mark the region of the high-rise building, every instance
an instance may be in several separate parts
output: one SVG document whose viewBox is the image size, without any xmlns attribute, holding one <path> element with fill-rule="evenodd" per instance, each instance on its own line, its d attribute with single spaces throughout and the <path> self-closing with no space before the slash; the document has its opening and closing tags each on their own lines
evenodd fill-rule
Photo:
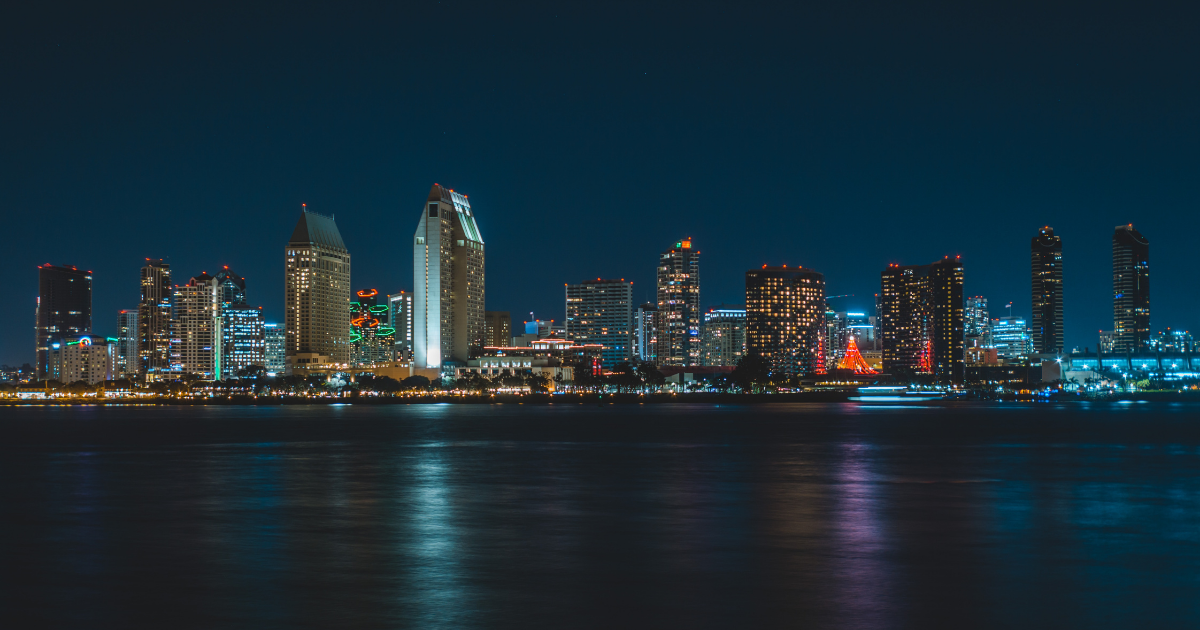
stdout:
<svg viewBox="0 0 1200 630">
<path fill-rule="evenodd" d="M 1018 316 L 1005 316 L 993 321 L 992 327 L 992 347 L 996 348 L 997 357 L 1008 362 L 1026 361 L 1034 350 L 1032 338 L 1025 319 Z"/>
<path fill-rule="evenodd" d="M 510 311 L 485 311 L 485 346 L 498 347 L 508 347 L 512 342 L 512 332 L 511 328 L 512 322 Z"/>
<path fill-rule="evenodd" d="M 701 338 L 701 366 L 735 366 L 746 352 L 746 309 L 741 306 L 727 306 L 723 305 L 709 309 L 704 313 Z"/>
<path fill-rule="evenodd" d="M 298 365 L 329 363 L 347 364 L 350 359 L 350 295 L 351 258 L 333 218 L 309 211 L 305 207 L 285 249 L 285 312 L 287 371 Z"/>
<path fill-rule="evenodd" d="M 265 323 L 261 307 L 256 307 L 243 304 L 223 304 L 221 308 L 222 354 L 222 379 L 238 376 L 239 371 L 252 366 L 266 367 L 266 346 L 264 330 Z M 224 287 L 218 287 L 220 292 Z"/>
<path fill-rule="evenodd" d="M 355 301 L 350 302 L 351 322 L 351 364 L 360 366 L 392 362 L 395 353 L 396 329 L 391 325 L 389 304 L 379 304 L 379 292 L 375 289 L 357 290 Z"/>
<path fill-rule="evenodd" d="M 82 381 L 93 386 L 117 378 L 117 340 L 113 338 L 103 338 L 86 335 L 69 335 L 51 343 L 48 368 L 49 377 L 67 384 Z"/>
<path fill-rule="evenodd" d="M 138 349 L 140 362 L 138 372 L 151 381 L 170 371 L 171 362 L 169 354 L 171 335 L 171 306 L 173 294 L 170 265 L 161 259 L 154 260 L 146 258 L 146 265 L 141 268 L 141 296 L 138 309 L 139 345 Z"/>
<path fill-rule="evenodd" d="M 39 266 L 39 290 L 36 309 L 36 373 L 44 379 L 48 371 L 49 352 L 53 343 L 71 335 L 82 335 L 91 332 L 92 284 L 91 271 L 84 271 L 72 266 L 58 266 L 46 264 Z"/>
<path fill-rule="evenodd" d="M 990 346 L 990 333 L 991 321 L 989 316 L 988 301 L 984 296 L 974 296 L 965 299 L 964 326 L 964 336 L 980 339 L 983 346 Z"/>
<path fill-rule="evenodd" d="M 638 307 L 635 318 L 635 334 L 634 338 L 635 354 L 639 361 L 657 363 L 657 324 L 658 308 L 655 303 L 645 303 Z"/>
<path fill-rule="evenodd" d="M 947 259 L 929 265 L 913 266 L 891 265 L 881 273 L 880 322 L 884 371 L 891 373 L 905 372 L 933 374 L 938 378 L 960 383 L 964 374 L 964 331 L 963 267 L 959 259 Z"/>
<path fill-rule="evenodd" d="M 1063 313 L 1062 254 L 1061 238 L 1054 235 L 1053 229 L 1046 225 L 1031 241 L 1032 269 L 1032 340 L 1034 352 L 1041 353 L 1063 353 Z"/>
<path fill-rule="evenodd" d="M 634 332 L 633 309 L 633 283 L 623 280 L 598 280 L 566 285 L 566 337 L 578 345 L 599 344 L 603 346 L 601 357 L 604 365 L 611 367 L 619 363 L 633 360 L 633 340 Z"/>
<path fill-rule="evenodd" d="M 220 286 L 220 301 L 225 304 L 242 305 L 247 303 L 246 296 L 246 286 L 244 278 L 231 271 L 228 266 L 224 266 L 221 272 L 215 276 Z"/>
<path fill-rule="evenodd" d="M 117 374 L 121 377 L 128 377 L 137 375 L 140 362 L 138 350 L 139 346 L 138 339 L 138 311 L 134 309 L 125 309 L 118 312 L 117 335 Z"/>
<path fill-rule="evenodd" d="M 1106 331 L 1100 330 L 1098 336 L 1098 347 L 1100 352 L 1104 354 L 1110 354 L 1114 353 L 1115 345 L 1114 335 L 1113 331 Z"/>
<path fill-rule="evenodd" d="M 286 333 L 284 327 L 276 323 L 265 323 L 263 327 L 264 333 L 264 366 L 268 374 L 272 375 L 283 374 L 286 368 Z"/>
<path fill-rule="evenodd" d="M 169 350 L 171 372 L 178 374 L 190 374 L 208 380 L 218 380 L 222 374 L 222 329 L 220 293 L 220 285 L 216 278 L 203 272 L 198 276 L 192 277 L 186 285 L 176 286 L 173 296 L 170 345 Z"/>
<path fill-rule="evenodd" d="M 825 372 L 825 283 L 823 274 L 806 268 L 770 267 L 765 265 L 760 269 L 746 271 L 746 354 L 761 356 L 770 364 L 772 373 L 787 378 Z"/>
<path fill-rule="evenodd" d="M 413 296 L 411 292 L 401 291 L 397 294 L 388 295 L 389 315 L 391 324 L 396 330 L 393 356 L 396 361 L 412 361 L 413 357 Z"/>
<path fill-rule="evenodd" d="M 656 361 L 660 366 L 686 366 L 699 365 L 701 348 L 700 339 L 700 292 L 699 251 L 692 248 L 691 238 L 677 241 L 675 245 L 660 255 L 657 271 L 657 298 L 658 312 Z"/>
<path fill-rule="evenodd" d="M 1124 354 L 1145 351 L 1150 337 L 1149 242 L 1131 225 L 1116 226 L 1112 239 L 1113 251 L 1113 266 L 1114 352 Z"/>
<path fill-rule="evenodd" d="M 466 195 L 448 189 L 434 183 L 422 209 L 414 239 L 414 364 L 421 368 L 440 368 L 447 360 L 463 364 L 484 345 L 484 244 Z"/>
</svg>

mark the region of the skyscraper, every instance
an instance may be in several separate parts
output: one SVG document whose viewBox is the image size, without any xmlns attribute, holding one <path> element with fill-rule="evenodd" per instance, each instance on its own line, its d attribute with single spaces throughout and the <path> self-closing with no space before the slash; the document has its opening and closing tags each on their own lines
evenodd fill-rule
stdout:
<svg viewBox="0 0 1200 630">
<path fill-rule="evenodd" d="M 39 291 L 35 315 L 36 327 L 36 374 L 45 379 L 49 366 L 49 354 L 52 344 L 69 335 L 82 335 L 91 332 L 92 284 L 91 272 L 80 270 L 73 266 L 57 266 L 47 264 L 39 266 Z"/>
<path fill-rule="evenodd" d="M 990 345 L 990 333 L 991 323 L 986 296 L 974 296 L 965 299 L 964 328 L 964 334 L 968 337 L 978 338 L 985 345 Z"/>
<path fill-rule="evenodd" d="M 246 296 L 246 286 L 244 278 L 231 271 L 228 266 L 224 266 L 222 270 L 216 276 L 219 286 L 220 293 L 219 298 L 222 303 L 234 305 L 242 305 L 247 303 Z"/>
<path fill-rule="evenodd" d="M 700 293 L 699 252 L 693 248 L 690 238 L 676 242 L 675 246 L 661 253 L 657 270 L 657 290 L 658 320 L 656 360 L 659 365 L 670 366 L 691 366 L 700 364 Z"/>
<path fill-rule="evenodd" d="M 1031 241 L 1032 263 L 1032 333 L 1033 351 L 1037 353 L 1063 353 L 1063 318 L 1062 251 L 1061 238 L 1054 235 L 1053 229 L 1046 225 Z"/>
<path fill-rule="evenodd" d="M 413 357 L 413 296 L 411 292 L 401 291 L 397 294 L 388 295 L 389 314 L 392 325 L 396 330 L 394 353 L 394 360 L 401 361 L 412 361 Z"/>
<path fill-rule="evenodd" d="M 214 380 L 221 378 L 222 349 L 220 286 L 216 278 L 204 272 L 191 278 L 187 284 L 175 287 L 172 308 L 171 332 L 169 350 L 171 372 L 178 374 L 192 374 L 203 379 Z"/>
<path fill-rule="evenodd" d="M 655 303 L 645 303 L 638 307 L 635 319 L 635 354 L 639 361 L 657 363 L 657 320 L 658 308 Z"/>
<path fill-rule="evenodd" d="M 375 288 L 356 291 L 356 300 L 350 303 L 351 319 L 351 363 L 360 366 L 392 362 L 395 353 L 396 329 L 391 325 L 389 304 L 379 304 L 379 292 Z"/>
<path fill-rule="evenodd" d="M 151 381 L 170 370 L 169 348 L 171 337 L 171 303 L 173 294 L 170 265 L 161 259 L 153 260 L 146 258 L 146 264 L 141 270 L 141 296 L 138 313 L 140 366 L 138 372 Z"/>
<path fill-rule="evenodd" d="M 597 280 L 566 286 L 566 337 L 578 345 L 599 344 L 603 346 L 601 356 L 604 365 L 610 367 L 619 363 L 633 360 L 633 338 L 634 332 L 633 309 L 633 283 L 622 280 Z"/>
<path fill-rule="evenodd" d="M 704 313 L 701 338 L 701 366 L 734 366 L 746 352 L 746 309 L 741 306 L 717 306 Z"/>
<path fill-rule="evenodd" d="M 256 307 L 245 304 L 234 304 L 222 303 L 220 316 L 222 344 L 221 365 L 223 379 L 238 376 L 239 371 L 252 366 L 266 367 L 265 323 L 261 307 Z M 218 286 L 218 295 L 223 294 L 223 286 Z"/>
<path fill-rule="evenodd" d="M 125 309 L 118 312 L 117 335 L 117 374 L 121 377 L 128 377 L 138 375 L 140 365 L 138 337 L 138 311 L 134 309 Z"/>
<path fill-rule="evenodd" d="M 510 311 L 485 311 L 485 346 L 500 347 L 509 346 L 512 342 L 511 325 L 512 320 Z"/>
<path fill-rule="evenodd" d="M 959 259 L 946 259 L 929 265 L 915 266 L 891 265 L 881 273 L 880 322 L 884 372 L 907 372 L 933 374 L 938 378 L 960 383 L 964 374 L 964 328 L 963 267 Z"/>
<path fill-rule="evenodd" d="M 1026 361 L 1033 350 L 1033 344 L 1030 332 L 1023 317 L 1015 316 L 1003 316 L 994 321 L 992 327 L 992 346 L 996 349 L 998 357 L 1010 362 Z"/>
<path fill-rule="evenodd" d="M 769 267 L 765 265 L 760 269 L 746 271 L 746 354 L 761 356 L 770 364 L 772 373 L 786 378 L 825 372 L 825 283 L 823 274 L 806 268 Z"/>
<path fill-rule="evenodd" d="M 265 323 L 263 327 L 264 333 L 264 366 L 269 375 L 282 374 L 286 368 L 286 336 L 284 327 L 276 323 Z"/>
<path fill-rule="evenodd" d="M 444 362 L 451 361 L 464 364 L 484 343 L 484 245 L 467 196 L 434 183 L 422 209 L 414 238 L 414 363 L 417 368 L 441 368 Z"/>
<path fill-rule="evenodd" d="M 285 316 L 287 371 L 298 365 L 326 363 L 348 363 L 350 359 L 350 293 L 351 258 L 333 218 L 309 211 L 305 207 L 285 249 Z"/>
<path fill-rule="evenodd" d="M 1113 351 L 1121 354 L 1144 351 L 1150 339 L 1149 242 L 1131 225 L 1116 226 L 1112 239 L 1113 253 L 1113 306 L 1114 314 Z"/>
</svg>

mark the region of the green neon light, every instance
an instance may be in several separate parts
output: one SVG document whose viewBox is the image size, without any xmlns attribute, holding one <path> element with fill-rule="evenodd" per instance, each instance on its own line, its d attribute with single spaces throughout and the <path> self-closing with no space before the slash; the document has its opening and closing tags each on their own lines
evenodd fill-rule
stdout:
<svg viewBox="0 0 1200 630">
<path fill-rule="evenodd" d="M 378 305 L 370 307 L 370 312 L 374 313 L 385 312 L 388 310 L 388 306 L 384 305 Z"/>
<path fill-rule="evenodd" d="M 376 330 L 376 335 L 381 336 L 391 335 L 395 333 L 395 328 L 381 327 Z"/>
<path fill-rule="evenodd" d="M 107 337 L 107 341 L 114 343 L 118 343 L 119 341 L 119 339 L 117 338 Z"/>
<path fill-rule="evenodd" d="M 351 343 L 355 343 L 361 340 L 362 336 L 358 334 L 354 333 L 351 333 L 350 337 L 350 341 Z"/>
<path fill-rule="evenodd" d="M 361 304 L 358 302 L 350 302 L 350 306 L 349 308 L 351 312 L 357 312 L 360 310 Z"/>
</svg>

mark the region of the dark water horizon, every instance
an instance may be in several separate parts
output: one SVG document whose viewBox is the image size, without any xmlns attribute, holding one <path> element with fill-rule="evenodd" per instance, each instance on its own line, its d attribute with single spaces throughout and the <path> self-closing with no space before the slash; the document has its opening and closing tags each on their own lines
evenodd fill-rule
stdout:
<svg viewBox="0 0 1200 630">
<path fill-rule="evenodd" d="M 1188 403 L 924 404 L 785 404 L 11 407 L 0 409 L 0 626 L 14 627 L 322 628 L 326 627 L 505 628 L 518 627 L 1109 628 L 1198 626 L 1200 605 L 1200 405 Z"/>
</svg>

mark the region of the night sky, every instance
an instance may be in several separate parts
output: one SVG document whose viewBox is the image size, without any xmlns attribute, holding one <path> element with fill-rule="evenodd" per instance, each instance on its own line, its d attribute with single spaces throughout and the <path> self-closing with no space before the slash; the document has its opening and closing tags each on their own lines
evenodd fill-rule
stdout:
<svg viewBox="0 0 1200 630">
<path fill-rule="evenodd" d="M 702 303 L 743 302 L 745 270 L 765 264 L 804 265 L 824 273 L 839 310 L 869 310 L 887 263 L 918 264 L 962 254 L 968 295 L 986 295 L 995 318 L 1011 300 L 1014 314 L 1029 315 L 1030 238 L 1047 223 L 1064 239 L 1066 346 L 1095 346 L 1095 331 L 1111 327 L 1111 232 L 1129 221 L 1151 240 L 1152 328 L 1200 328 L 1195 256 L 1200 216 L 1200 50 L 1195 3 L 1096 8 L 1092 3 L 956 4 L 833 2 L 793 5 L 559 3 L 512 8 L 444 0 L 420 5 L 189 3 L 112 7 L 13 2 L 0 11 L 0 216 L 3 220 L 0 363 L 33 362 L 37 264 L 74 264 L 94 271 L 94 324 L 97 334 L 114 334 L 117 310 L 138 304 L 138 269 L 146 257 L 168 257 L 177 281 L 227 265 L 247 278 L 250 303 L 263 305 L 270 321 L 282 319 L 284 247 L 303 204 L 335 217 L 353 259 L 353 285 L 388 292 L 412 288 L 411 240 L 425 196 L 434 181 L 470 195 L 487 246 L 487 308 L 562 320 L 565 283 L 599 277 L 633 279 L 637 300 L 652 300 L 656 255 L 680 237 L 691 236 L 702 255 Z"/>
</svg>

